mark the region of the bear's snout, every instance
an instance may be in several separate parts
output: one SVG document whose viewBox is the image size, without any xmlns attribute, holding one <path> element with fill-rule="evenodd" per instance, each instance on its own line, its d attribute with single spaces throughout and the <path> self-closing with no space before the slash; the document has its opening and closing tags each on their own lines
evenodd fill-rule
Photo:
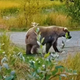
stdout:
<svg viewBox="0 0 80 80">
<path fill-rule="evenodd" d="M 72 37 L 70 34 L 70 32 L 68 32 L 68 39 L 71 39 Z"/>
<path fill-rule="evenodd" d="M 69 36 L 69 39 L 73 38 L 71 37 L 73 36 Z"/>
</svg>

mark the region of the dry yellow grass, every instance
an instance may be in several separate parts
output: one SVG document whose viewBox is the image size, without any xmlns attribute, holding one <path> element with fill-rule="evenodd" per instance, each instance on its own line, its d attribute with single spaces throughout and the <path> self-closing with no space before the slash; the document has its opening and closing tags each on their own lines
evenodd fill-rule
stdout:
<svg viewBox="0 0 80 80">
<path fill-rule="evenodd" d="M 5 29 L 7 26 L 6 27 L 5 22 L 0 16 L 0 29 Z"/>
<path fill-rule="evenodd" d="M 0 9 L 8 8 L 15 7 L 20 7 L 22 5 L 19 5 L 23 3 L 11 1 L 0 1 Z M 50 1 L 42 1 L 38 0 L 40 1 L 36 1 L 39 2 L 39 6 L 42 7 L 50 7 L 55 5 L 58 6 L 64 4 L 59 1 L 52 1 L 54 2 Z M 33 1 L 30 2 L 33 4 Z"/>
<path fill-rule="evenodd" d="M 30 4 L 28 3 L 26 3 L 26 7 L 27 9 L 28 4 L 30 9 L 25 12 L 31 12 L 27 14 L 31 16 L 32 14 L 32 21 L 38 22 L 40 25 L 55 25 L 64 26 L 68 26 L 68 22 L 69 20 L 66 15 L 65 15 L 58 13 L 54 13 L 54 12 L 47 14 L 37 13 L 38 11 L 36 7 L 43 8 L 41 9 L 45 8 L 49 8 L 53 6 L 59 6 L 65 3 L 61 3 L 60 1 L 52 1 L 48 0 L 50 1 L 42 0 L 43 1 L 39 0 L 35 0 L 35 3 L 34 1 L 33 3 L 34 0 L 31 0 Z M 10 19 L 6 21 L 7 20 L 4 21 L 5 23 L 8 27 L 8 28 L 17 27 L 15 28 L 20 27 L 18 28 L 26 26 L 26 20 L 24 15 L 23 12 L 21 14 L 20 12 L 16 18 L 10 18 Z M 6 1 L 0 1 L 0 9 L 4 9 L 2 10 L 15 7 L 17 8 L 20 7 L 22 9 L 23 8 L 25 4 L 24 0 L 22 2 L 18 1 L 17 2 L 15 1 L 8 1 L 4 0 Z M 34 16 L 33 13 L 36 12 L 36 13 Z M 33 12 L 28 11 L 30 10 Z M 34 3 L 34 5 L 32 4 Z M 34 7 L 34 10 L 33 8 Z"/>
<path fill-rule="evenodd" d="M 77 53 L 73 56 L 72 54 L 68 54 L 67 59 L 63 61 L 60 62 L 60 64 L 64 64 L 62 65 L 70 69 L 75 70 L 77 71 L 77 75 L 75 77 L 77 78 L 72 80 L 80 80 L 80 53 Z M 62 80 L 63 80 L 63 79 L 62 78 Z M 65 79 L 64 78 L 64 80 L 65 80 Z"/>
<path fill-rule="evenodd" d="M 57 5 L 55 6 L 59 6 L 65 3 L 61 3 L 60 1 L 39 1 L 39 5 L 44 8 L 47 7 L 51 7 Z"/>
<path fill-rule="evenodd" d="M 49 16 L 50 20 L 51 18 L 51 23 L 56 25 L 59 26 L 68 26 L 68 24 L 69 18 L 65 15 L 58 13 L 51 13 Z"/>
<path fill-rule="evenodd" d="M 21 5 L 19 3 L 8 1 L 0 1 L 0 9 L 10 8 L 15 7 L 19 7 Z"/>
</svg>

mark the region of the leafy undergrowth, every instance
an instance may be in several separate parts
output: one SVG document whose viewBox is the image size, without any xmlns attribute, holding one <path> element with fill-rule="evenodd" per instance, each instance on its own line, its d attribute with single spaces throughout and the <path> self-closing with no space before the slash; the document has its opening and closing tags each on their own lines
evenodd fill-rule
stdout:
<svg viewBox="0 0 80 80">
<path fill-rule="evenodd" d="M 9 34 L 6 34 L 5 31 L 2 35 L 1 37 L 0 35 L 0 80 L 79 80 L 80 71 L 79 64 L 79 62 L 80 64 L 79 59 L 80 61 L 79 56 L 75 56 L 74 58 L 69 57 L 71 58 L 69 58 L 64 62 L 60 64 L 59 63 L 59 62 L 55 60 L 55 59 L 59 57 L 58 53 L 52 54 L 54 53 L 48 53 L 43 55 L 42 50 L 42 45 L 40 45 L 40 49 L 39 50 L 40 54 L 30 55 L 26 55 L 23 49 L 19 48 L 12 44 L 11 43 L 10 39 L 9 38 Z M 75 61 L 75 63 L 73 66 L 73 62 Z M 41 43 L 43 41 L 42 39 Z M 72 65 L 71 63 L 72 61 Z M 39 37 L 38 38 L 39 40 Z M 68 64 L 70 65 L 67 65 Z M 76 71 L 77 70 L 79 71 Z"/>
<path fill-rule="evenodd" d="M 24 50 L 20 48 L 17 47 L 11 43 L 10 38 L 8 33 L 5 32 L 1 34 L 3 35 L 0 36 L 0 80 L 13 80 L 14 79 L 19 80 L 26 77 L 24 76 L 27 75 L 28 71 L 29 68 L 27 64 L 25 64 L 24 60 L 25 62 L 25 60 L 23 56 L 21 55 L 24 55 L 20 52 L 24 52 Z"/>
</svg>

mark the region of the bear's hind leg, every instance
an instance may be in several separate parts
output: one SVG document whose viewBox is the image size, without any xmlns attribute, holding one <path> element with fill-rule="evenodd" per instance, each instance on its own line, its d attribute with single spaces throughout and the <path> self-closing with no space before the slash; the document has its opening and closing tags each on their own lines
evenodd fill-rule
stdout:
<svg viewBox="0 0 80 80">
<path fill-rule="evenodd" d="M 38 53 L 37 51 L 37 47 L 38 48 L 40 47 L 38 45 L 34 45 L 31 50 L 31 53 L 34 54 Z"/>
<path fill-rule="evenodd" d="M 31 54 L 31 51 L 32 45 L 28 44 L 27 46 L 26 44 L 26 54 Z"/>
</svg>

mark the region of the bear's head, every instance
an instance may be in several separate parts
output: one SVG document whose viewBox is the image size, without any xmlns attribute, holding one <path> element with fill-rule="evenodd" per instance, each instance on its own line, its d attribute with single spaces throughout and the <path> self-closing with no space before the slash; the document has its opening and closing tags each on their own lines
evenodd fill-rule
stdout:
<svg viewBox="0 0 80 80">
<path fill-rule="evenodd" d="M 59 37 L 63 37 L 62 36 L 66 38 L 67 39 L 71 39 L 71 36 L 69 30 L 65 27 L 66 28 L 63 27 L 61 28 L 59 28 L 59 34 L 58 32 L 59 36 Z"/>
</svg>

